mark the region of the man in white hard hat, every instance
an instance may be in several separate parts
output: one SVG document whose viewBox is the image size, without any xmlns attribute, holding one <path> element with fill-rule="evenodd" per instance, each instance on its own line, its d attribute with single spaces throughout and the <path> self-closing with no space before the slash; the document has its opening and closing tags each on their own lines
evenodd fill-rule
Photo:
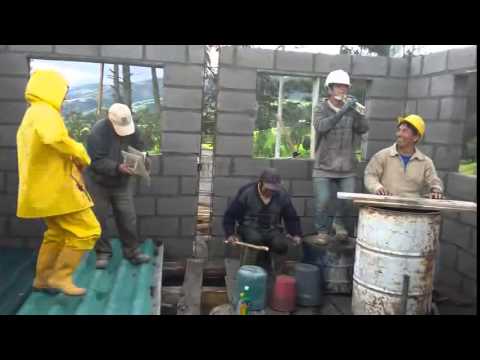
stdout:
<svg viewBox="0 0 480 360">
<path fill-rule="evenodd" d="M 97 258 L 96 267 L 100 269 L 106 268 L 112 255 L 112 247 L 106 235 L 106 227 L 109 207 L 111 206 L 122 245 L 124 257 L 128 259 L 132 264 L 136 265 L 150 261 L 149 256 L 139 251 L 140 240 L 137 231 L 137 221 L 132 188 L 135 183 L 132 178 L 133 173 L 127 165 L 123 163 L 121 151 L 127 151 L 130 145 L 140 151 L 144 151 L 144 145 L 135 126 L 129 106 L 115 102 L 109 109 L 107 118 L 98 121 L 93 127 L 87 141 L 87 150 L 92 160 L 91 164 L 87 172 L 87 183 L 95 204 L 94 210 L 102 227 L 102 236 L 97 242 L 95 247 Z"/>
<path fill-rule="evenodd" d="M 330 224 L 328 213 L 329 202 L 336 201 L 336 194 L 332 188 L 335 184 L 340 192 L 353 192 L 355 183 L 355 169 L 356 161 L 354 145 L 360 135 L 366 133 L 369 129 L 368 123 L 364 115 L 356 106 L 358 100 L 348 95 L 351 86 L 349 74 L 342 70 L 335 70 L 328 74 L 325 83 L 325 88 L 328 96 L 320 102 L 315 110 L 313 122 L 316 133 L 314 166 L 312 175 L 315 201 L 315 227 L 318 235 L 312 239 L 314 243 L 327 244 L 329 240 Z M 348 240 L 348 232 L 345 226 L 346 207 L 344 201 L 340 201 L 336 204 L 337 210 L 333 222 L 333 226 L 337 240 Z"/>
</svg>

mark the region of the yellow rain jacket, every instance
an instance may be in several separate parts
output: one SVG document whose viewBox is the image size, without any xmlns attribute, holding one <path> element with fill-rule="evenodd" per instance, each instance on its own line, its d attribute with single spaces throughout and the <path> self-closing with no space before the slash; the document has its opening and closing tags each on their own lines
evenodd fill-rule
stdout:
<svg viewBox="0 0 480 360">
<path fill-rule="evenodd" d="M 41 218 L 71 213 L 83 210 L 92 207 L 93 203 L 83 184 L 83 180 L 73 160 L 85 166 L 90 165 L 90 159 L 83 145 L 70 138 L 61 115 L 61 107 L 68 89 L 68 85 L 65 79 L 57 72 L 53 70 L 37 70 L 32 75 L 26 87 L 25 98 L 30 105 L 25 114 L 17 133 L 17 144 L 19 179 L 19 186 L 17 208 L 17 216 L 21 218 Z"/>
</svg>

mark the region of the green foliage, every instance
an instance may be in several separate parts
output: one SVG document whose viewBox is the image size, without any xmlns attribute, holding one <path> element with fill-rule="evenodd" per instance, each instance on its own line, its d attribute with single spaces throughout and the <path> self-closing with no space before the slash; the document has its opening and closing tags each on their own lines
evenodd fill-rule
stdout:
<svg viewBox="0 0 480 360">
<path fill-rule="evenodd" d="M 466 161 L 462 161 L 460 164 L 459 168 L 459 172 L 465 175 L 471 175 L 476 176 L 477 174 L 477 162 Z"/>
</svg>

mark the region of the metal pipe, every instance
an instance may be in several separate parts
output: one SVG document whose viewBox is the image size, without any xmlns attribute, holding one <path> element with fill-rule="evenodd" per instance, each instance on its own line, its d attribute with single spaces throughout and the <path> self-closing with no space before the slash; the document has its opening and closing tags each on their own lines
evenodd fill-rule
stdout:
<svg viewBox="0 0 480 360">
<path fill-rule="evenodd" d="M 404 275 L 403 278 L 403 282 L 402 295 L 400 307 L 400 315 L 406 315 L 407 313 L 407 304 L 408 298 L 409 284 L 410 278 L 408 275 Z"/>
</svg>

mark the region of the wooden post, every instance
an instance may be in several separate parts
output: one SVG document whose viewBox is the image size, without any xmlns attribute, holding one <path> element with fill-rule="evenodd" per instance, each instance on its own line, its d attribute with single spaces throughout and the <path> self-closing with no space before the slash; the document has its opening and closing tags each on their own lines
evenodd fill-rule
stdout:
<svg viewBox="0 0 480 360">
<path fill-rule="evenodd" d="M 102 102 L 103 102 L 103 89 L 104 69 L 104 63 L 101 63 L 100 66 L 100 74 L 99 91 L 97 99 L 97 109 L 96 114 L 98 120 L 100 118 Z"/>
</svg>

